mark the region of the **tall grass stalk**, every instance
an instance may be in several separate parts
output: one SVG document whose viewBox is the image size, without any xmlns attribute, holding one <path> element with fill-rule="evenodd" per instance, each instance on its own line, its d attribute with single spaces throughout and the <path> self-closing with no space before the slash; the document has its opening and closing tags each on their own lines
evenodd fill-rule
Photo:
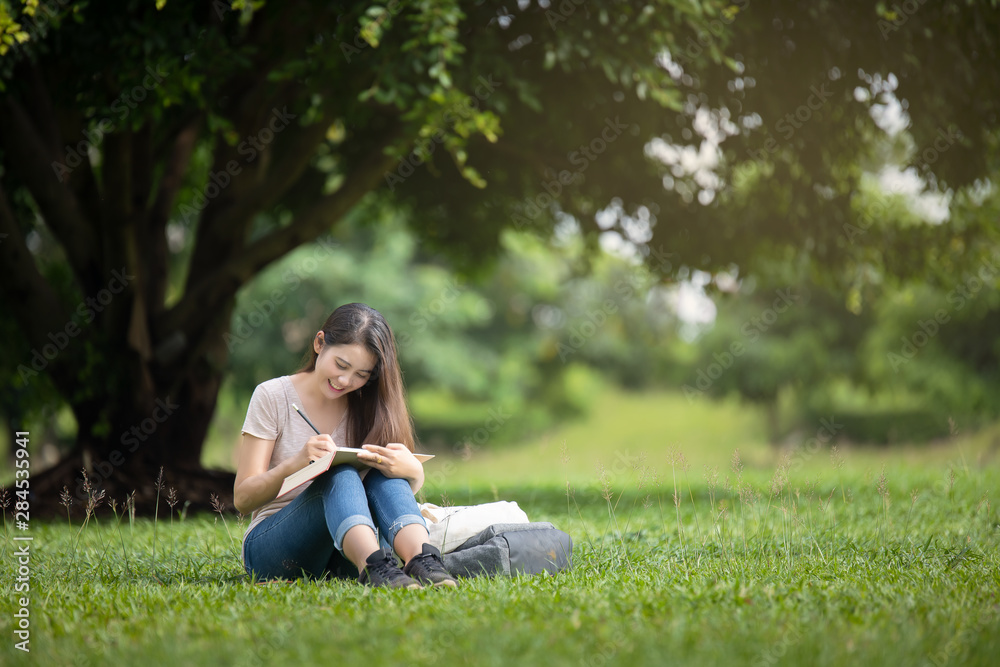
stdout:
<svg viewBox="0 0 1000 667">
<path fill-rule="evenodd" d="M 170 509 L 170 527 L 173 528 L 173 522 L 174 508 L 178 502 L 177 493 L 175 487 L 170 487 L 167 492 L 166 497 L 166 501 Z"/>
<path fill-rule="evenodd" d="M 153 577 L 157 579 L 156 570 L 156 554 L 157 536 L 158 514 L 158 509 L 160 494 L 164 485 L 163 483 L 164 469 L 161 465 L 155 485 L 156 492 L 154 508 L 153 538 L 152 553 L 152 567 Z"/>
<path fill-rule="evenodd" d="M 888 512 L 890 501 L 888 486 L 884 466 L 876 483 L 876 490 L 880 498 L 879 527 L 877 534 L 882 547 L 886 549 L 888 540 L 887 534 L 889 517 Z"/>
<path fill-rule="evenodd" d="M 652 480 L 655 484 L 658 482 L 657 477 L 645 464 L 645 456 L 641 454 L 637 461 L 633 466 L 633 472 L 638 474 L 637 491 L 630 507 L 623 530 L 623 534 L 627 532 L 632 523 L 633 516 L 637 506 L 640 501 L 639 494 L 646 486 L 648 480 Z M 642 500 L 643 507 L 647 508 L 651 506 L 650 494 L 647 494 Z M 621 495 L 618 499 L 620 503 Z"/>
<path fill-rule="evenodd" d="M 75 552 L 83 532 L 88 525 L 91 517 L 94 517 L 95 523 L 97 523 L 96 510 L 104 500 L 106 492 L 102 489 L 98 491 L 93 486 L 89 479 L 86 469 L 82 468 L 83 486 L 83 490 L 86 497 L 85 505 L 84 509 L 85 513 L 84 519 L 76 536 L 73 548 Z M 103 538 L 98 530 L 98 535 L 103 547 Z"/>
<path fill-rule="evenodd" d="M 745 494 L 742 475 L 743 470 L 743 466 L 738 449 L 735 449 L 731 461 L 731 468 L 736 477 L 733 488 L 736 490 L 737 498 L 733 500 L 734 507 L 738 498 L 740 508 L 740 521 L 744 554 L 748 551 L 746 535 L 746 523 L 744 498 Z"/>
<path fill-rule="evenodd" d="M 623 488 L 617 499 L 612 505 L 611 500 L 614 496 L 606 471 L 602 471 L 603 480 L 602 484 L 603 486 L 602 495 L 605 499 L 608 506 L 609 516 L 609 520 L 608 529 L 613 525 L 615 530 L 618 534 L 618 541 L 622 550 L 621 558 L 618 560 L 619 564 L 623 563 L 630 569 L 634 568 L 632 562 L 629 557 L 628 548 L 625 542 L 625 537 L 624 532 L 618 522 L 617 515 L 617 507 L 628 488 L 627 483 Z"/>
<path fill-rule="evenodd" d="M 679 492 L 677 482 L 676 467 L 678 463 L 676 452 L 672 452 L 669 456 L 669 462 L 671 467 L 673 482 L 673 502 L 674 502 L 678 536 L 681 549 L 681 558 L 685 571 L 687 571 L 686 548 L 684 537 L 683 526 L 680 515 L 680 500 L 681 496 Z"/>
<path fill-rule="evenodd" d="M 573 514 L 570 507 L 571 499 L 577 515 L 581 518 L 581 524 L 585 525 L 579 505 L 576 501 L 575 493 L 572 489 L 567 470 L 567 467 L 570 461 L 567 444 L 564 439 L 560 448 L 560 459 L 565 479 L 566 499 L 566 507 L 568 516 Z"/>
<path fill-rule="evenodd" d="M 910 493 L 911 499 L 911 503 L 907 512 L 907 513 L 903 528 L 902 535 L 905 538 L 907 534 L 912 512 L 916 502 L 920 494 L 920 489 L 912 489 Z"/>
<path fill-rule="evenodd" d="M 126 576 L 131 576 L 131 567 L 127 551 L 121 529 L 121 519 L 124 515 L 126 510 L 125 504 L 122 505 L 122 514 L 119 516 L 117 509 L 117 503 L 112 499 L 109 503 L 115 518 L 115 528 L 120 540 L 125 567 Z"/>
<path fill-rule="evenodd" d="M 225 503 L 221 500 L 217 494 L 211 493 L 210 499 L 213 510 L 221 516 L 229 541 L 227 551 L 238 557 L 239 554 L 235 546 L 236 541 L 233 536 L 228 525 L 225 515 L 226 507 Z"/>
<path fill-rule="evenodd" d="M 694 513 L 695 527 L 700 542 L 704 545 L 705 536 L 701 527 L 699 515 L 688 473 L 690 469 L 690 465 L 682 453 L 678 451 L 678 461 L 684 475 L 684 479 L 687 485 L 692 508 L 696 510 Z"/>
<path fill-rule="evenodd" d="M 60 493 L 60 504 L 66 508 L 67 518 L 67 526 L 71 528 L 71 516 L 70 512 L 73 501 L 73 497 L 70 493 L 68 487 L 64 485 Z"/>
</svg>

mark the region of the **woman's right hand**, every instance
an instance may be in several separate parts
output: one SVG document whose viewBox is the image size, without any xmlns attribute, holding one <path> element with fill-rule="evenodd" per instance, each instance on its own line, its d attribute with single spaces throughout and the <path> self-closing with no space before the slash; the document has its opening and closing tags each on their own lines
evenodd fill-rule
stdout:
<svg viewBox="0 0 1000 667">
<path fill-rule="evenodd" d="M 299 464 L 296 469 L 304 467 L 310 463 L 322 458 L 328 454 L 336 451 L 336 445 L 332 438 L 329 434 L 321 434 L 310 437 L 298 454 L 297 458 Z"/>
<path fill-rule="evenodd" d="M 324 434 L 311 437 L 295 455 L 286 459 L 272 469 L 268 467 L 274 444 L 274 440 L 264 440 L 248 434 L 244 434 L 234 487 L 234 504 L 240 513 L 247 515 L 275 499 L 284 479 L 289 475 L 330 453 L 336 451 L 336 445 L 330 435 Z"/>
</svg>

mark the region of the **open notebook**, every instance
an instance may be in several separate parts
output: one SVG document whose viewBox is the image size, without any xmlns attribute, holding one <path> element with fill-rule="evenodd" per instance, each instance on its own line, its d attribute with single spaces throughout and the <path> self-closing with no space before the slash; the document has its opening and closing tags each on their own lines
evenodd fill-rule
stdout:
<svg viewBox="0 0 1000 667">
<path fill-rule="evenodd" d="M 338 447 L 336 451 L 323 457 L 291 474 L 285 478 L 277 495 L 279 498 L 302 484 L 315 478 L 335 465 L 348 464 L 360 470 L 370 467 L 368 463 L 358 458 L 358 454 L 367 451 L 363 449 Z M 418 461 L 424 462 L 434 457 L 433 455 L 421 454 L 414 454 Z"/>
</svg>

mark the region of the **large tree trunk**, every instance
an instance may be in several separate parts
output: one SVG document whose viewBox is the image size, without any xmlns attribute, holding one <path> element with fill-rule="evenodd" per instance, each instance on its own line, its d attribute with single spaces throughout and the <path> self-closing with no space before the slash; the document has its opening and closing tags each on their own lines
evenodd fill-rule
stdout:
<svg viewBox="0 0 1000 667">
<path fill-rule="evenodd" d="M 213 494 L 226 506 L 231 508 L 234 476 L 231 472 L 207 470 L 200 464 L 203 444 L 212 419 L 220 386 L 225 348 L 220 334 L 215 344 L 187 369 L 172 372 L 167 368 L 149 369 L 153 382 L 116 384 L 109 380 L 101 389 L 99 397 L 71 405 L 79 427 L 75 447 L 55 466 L 34 476 L 32 512 L 43 516 L 66 515 L 65 492 L 71 497 L 71 513 L 82 515 L 90 497 L 105 493 L 100 508 L 107 512 L 112 499 L 120 508 L 133 493 L 138 514 L 151 514 L 156 511 L 158 482 L 162 481 L 159 491 L 159 512 L 166 511 L 167 491 L 174 488 L 179 509 L 187 503 L 190 509 L 210 509 Z M 129 352 L 104 356 L 105 367 L 96 376 L 128 379 L 127 368 L 135 362 L 135 353 Z"/>
<path fill-rule="evenodd" d="M 338 189 L 324 192 L 325 175 L 309 167 L 319 145 L 327 140 L 329 123 L 285 123 L 279 137 L 273 119 L 275 109 L 300 108 L 306 92 L 295 84 L 274 87 L 266 69 L 231 80 L 228 110 L 237 136 L 255 137 L 266 127 L 273 138 L 250 159 L 219 135 L 213 143 L 211 174 L 231 174 L 221 186 L 210 179 L 199 196 L 175 206 L 205 124 L 201 110 L 167 112 L 138 126 L 124 123 L 97 140 L 101 167 L 95 170 L 86 155 L 69 169 L 53 171 L 53 164 L 69 165 L 68 146 L 91 122 L 82 111 L 58 113 L 48 91 L 58 89 L 59 78 L 27 58 L 17 66 L 16 93 L 0 96 L 0 152 L 17 167 L 0 184 L 0 301 L 17 323 L 20 390 L 44 373 L 75 415 L 79 428 L 74 446 L 55 467 L 32 475 L 33 515 L 66 514 L 59 498 L 64 487 L 77 513 L 100 491 L 120 506 L 134 491 L 137 511 L 148 514 L 165 505 L 164 493 L 174 487 L 179 503 L 210 509 L 214 493 L 224 505 L 232 506 L 233 473 L 205 470 L 199 461 L 229 353 L 224 341 L 238 290 L 272 262 L 326 232 L 366 195 L 384 184 L 384 176 L 397 162 L 387 150 L 405 131 L 395 111 L 382 113 L 379 134 L 371 143 L 361 141 Z M 181 299 L 168 300 L 170 256 L 165 232 L 172 215 L 195 232 Z M 27 243 L 38 217 L 58 244 L 65 272 L 46 270 Z M 280 204 L 295 212 L 294 222 L 255 236 L 250 231 L 256 215 Z M 330 119 L 339 113 L 337 95 L 325 100 Z M 53 401 L 51 395 L 36 391 L 36 400 Z M 11 415 L 24 411 L 5 405 Z M 92 488 L 84 489 L 83 470 Z"/>
</svg>

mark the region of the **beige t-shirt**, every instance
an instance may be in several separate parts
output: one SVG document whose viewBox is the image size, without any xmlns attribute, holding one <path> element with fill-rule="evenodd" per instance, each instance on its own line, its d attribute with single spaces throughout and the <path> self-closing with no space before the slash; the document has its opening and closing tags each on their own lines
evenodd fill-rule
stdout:
<svg viewBox="0 0 1000 667">
<path fill-rule="evenodd" d="M 293 402 L 304 412 L 303 404 L 288 375 L 262 382 L 257 386 L 251 398 L 242 432 L 261 439 L 275 441 L 268 468 L 272 469 L 286 459 L 295 455 L 315 432 L 292 407 Z M 251 520 L 243 539 L 265 518 L 277 512 L 287 505 L 310 485 L 310 480 L 287 494 L 264 505 L 252 513 Z M 335 443 L 341 446 L 346 446 L 346 419 L 342 419 L 332 436 Z"/>
</svg>

